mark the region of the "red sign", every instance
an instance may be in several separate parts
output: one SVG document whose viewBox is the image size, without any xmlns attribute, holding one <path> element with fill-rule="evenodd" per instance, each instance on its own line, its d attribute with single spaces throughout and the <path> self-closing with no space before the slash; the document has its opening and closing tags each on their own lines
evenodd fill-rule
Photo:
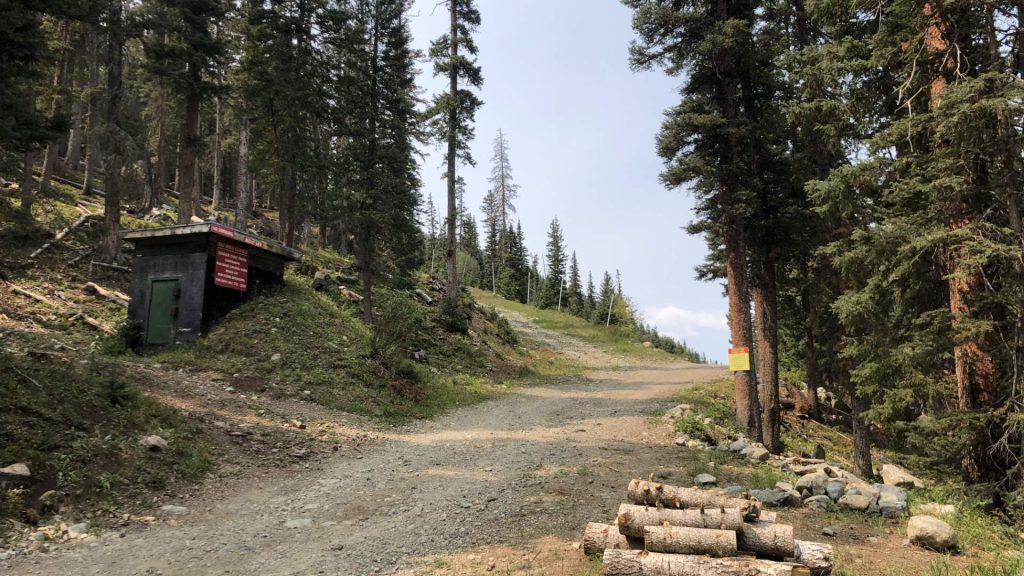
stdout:
<svg viewBox="0 0 1024 576">
<path fill-rule="evenodd" d="M 217 225 L 212 225 L 210 230 L 215 234 L 231 238 L 244 243 L 261 248 L 267 249 L 267 244 L 263 241 L 245 234 L 240 233 L 230 228 Z"/>
<path fill-rule="evenodd" d="M 221 287 L 247 292 L 248 262 L 248 253 L 246 248 L 237 246 L 223 242 L 217 242 L 214 276 L 214 284 Z"/>
</svg>

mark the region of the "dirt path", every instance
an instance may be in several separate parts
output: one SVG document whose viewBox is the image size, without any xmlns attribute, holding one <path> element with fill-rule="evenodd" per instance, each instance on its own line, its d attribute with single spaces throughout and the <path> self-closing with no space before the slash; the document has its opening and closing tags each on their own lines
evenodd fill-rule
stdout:
<svg viewBox="0 0 1024 576">
<path fill-rule="evenodd" d="M 591 378 L 563 386 L 522 388 L 502 398 L 448 414 L 433 421 L 374 433 L 375 441 L 355 453 L 346 451 L 311 464 L 308 469 L 283 470 L 213 483 L 185 503 L 169 498 L 154 504 L 186 504 L 189 514 L 106 534 L 96 540 L 0 563 L 0 574 L 164 574 L 357 575 L 381 573 L 478 574 L 490 568 L 500 574 L 541 573 L 531 567 L 541 562 L 560 562 L 562 575 L 578 574 L 587 563 L 571 544 L 587 521 L 611 517 L 629 477 L 674 469 L 684 455 L 672 446 L 668 429 L 650 416 L 678 387 L 723 375 L 722 369 L 676 362 L 654 367 L 635 366 L 592 374 Z M 617 368 L 625 363 L 578 341 L 542 330 L 520 318 L 513 318 L 519 330 L 596 369 Z"/>
</svg>

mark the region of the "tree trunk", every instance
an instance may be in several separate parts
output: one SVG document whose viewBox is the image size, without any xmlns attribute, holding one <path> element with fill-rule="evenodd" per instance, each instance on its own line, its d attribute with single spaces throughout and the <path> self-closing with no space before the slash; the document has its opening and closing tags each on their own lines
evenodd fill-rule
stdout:
<svg viewBox="0 0 1024 576">
<path fill-rule="evenodd" d="M 157 138 L 156 159 L 153 192 L 147 200 L 147 207 L 151 209 L 160 205 L 168 185 L 167 178 L 168 147 L 167 126 L 166 118 L 167 114 L 166 96 L 163 89 L 158 89 L 157 114 Z"/>
<path fill-rule="evenodd" d="M 695 576 L 699 575 L 730 576 L 808 576 L 812 573 L 808 567 L 797 564 L 744 558 L 713 558 L 700 556 L 653 553 L 629 550 L 606 550 L 603 557 L 604 576 Z"/>
<path fill-rule="evenodd" d="M 626 504 L 621 504 L 616 521 L 620 531 L 623 535 L 635 537 L 643 537 L 643 528 L 649 526 L 661 526 L 665 523 L 674 526 L 736 531 L 740 530 L 743 524 L 743 512 L 738 509 L 724 509 L 720 508 L 679 510 L 673 509 L 662 509 L 650 507 Z"/>
<path fill-rule="evenodd" d="M 707 490 L 696 488 L 679 487 L 658 483 L 632 479 L 627 488 L 627 496 L 630 501 L 638 505 L 653 506 L 659 506 L 678 509 L 699 508 L 733 508 L 741 510 L 748 517 L 757 517 L 760 510 L 760 504 L 756 499 L 727 496 L 722 490 Z"/>
<path fill-rule="evenodd" d="M 37 153 L 34 148 L 29 148 L 23 155 L 24 166 L 20 191 L 21 206 L 20 207 L 22 213 L 28 218 L 32 219 L 32 209 L 35 198 L 35 183 L 33 171 Z"/>
<path fill-rule="evenodd" d="M 802 268 L 802 279 L 803 285 L 800 298 L 804 319 L 804 334 L 806 393 L 806 399 L 804 405 L 805 412 L 812 420 L 820 420 L 821 415 L 817 390 L 819 385 L 817 352 L 815 348 L 815 340 L 814 331 L 816 314 L 812 301 L 812 291 L 810 287 L 811 279 L 806 264 Z"/>
<path fill-rule="evenodd" d="M 194 92 L 186 94 L 184 101 L 184 110 L 182 126 L 179 142 L 179 154 L 177 166 L 177 173 L 176 190 L 179 196 L 178 213 L 178 224 L 189 224 L 195 213 L 198 200 L 195 196 L 195 180 L 196 160 L 198 149 L 200 95 Z"/>
<path fill-rule="evenodd" d="M 648 551 L 675 554 L 689 554 L 706 555 L 714 557 L 737 556 L 737 533 L 733 531 L 673 526 L 648 526 L 643 529 L 645 546 Z"/>
<path fill-rule="evenodd" d="M 458 67 L 456 63 L 458 56 L 458 40 L 457 1 L 449 0 L 450 24 L 450 50 L 449 93 L 450 99 L 448 115 L 447 185 L 448 215 L 446 223 L 447 235 L 446 260 L 446 297 L 451 305 L 456 306 L 459 300 L 459 292 L 457 262 L 457 238 L 456 234 L 457 216 L 456 194 L 457 182 L 456 172 L 457 154 L 458 90 Z"/>
<path fill-rule="evenodd" d="M 619 532 L 616 526 L 591 522 L 587 524 L 582 541 L 583 550 L 586 555 L 597 555 L 603 553 L 605 549 L 644 550 L 644 540 L 639 538 L 626 537 Z"/>
<path fill-rule="evenodd" d="M 832 573 L 834 565 L 833 547 L 831 545 L 813 542 L 801 541 L 795 541 L 796 553 L 793 560 L 809 568 L 813 576 L 826 576 Z"/>
<path fill-rule="evenodd" d="M 357 239 L 357 260 L 359 268 L 359 276 L 363 294 L 362 305 L 363 321 L 368 326 L 373 326 L 373 305 L 372 301 L 373 273 L 373 247 L 376 240 L 363 235 Z"/>
<path fill-rule="evenodd" d="M 221 179 L 221 102 L 219 96 L 215 98 L 215 128 L 213 158 L 213 184 L 211 210 L 211 214 L 215 214 L 220 205 L 221 199 L 221 188 L 222 184 Z"/>
<path fill-rule="evenodd" d="M 737 544 L 739 550 L 753 553 L 760 557 L 764 557 L 780 559 L 791 558 L 795 556 L 794 528 L 790 525 L 756 521 L 745 523 L 739 533 Z"/>
<path fill-rule="evenodd" d="M 121 242 L 119 237 L 120 219 L 120 205 L 121 171 L 123 156 L 119 146 L 120 136 L 119 120 L 122 91 L 123 40 L 122 35 L 122 0 L 115 0 L 110 3 L 108 16 L 107 61 L 107 80 L 102 142 L 105 186 L 104 207 L 106 234 L 100 253 L 101 258 L 111 262 L 116 261 L 120 253 Z"/>
<path fill-rule="evenodd" d="M 68 135 L 68 143 L 63 167 L 67 171 L 78 171 L 81 163 L 81 156 L 83 117 L 83 109 L 80 91 L 84 82 L 80 76 L 81 65 L 83 58 L 80 54 L 71 59 L 72 93 L 74 97 L 72 102 L 71 125 Z M 81 45 L 75 48 L 82 48 Z"/>
<path fill-rule="evenodd" d="M 727 290 L 729 305 L 729 316 L 731 343 L 734 348 L 752 348 L 750 302 L 747 286 L 746 246 L 740 226 L 732 217 L 727 225 L 725 236 Z M 737 426 L 751 437 L 759 438 L 760 420 L 759 402 L 756 383 L 751 372 L 734 372 Z"/>
<path fill-rule="evenodd" d="M 69 64 L 70 21 L 62 20 L 59 26 L 62 45 L 53 80 L 53 95 L 50 108 L 50 118 L 59 118 L 63 113 L 64 103 L 67 90 L 67 71 Z M 48 144 L 45 152 L 40 185 L 40 189 L 45 190 L 49 187 L 49 183 L 58 162 L 58 151 L 60 144 L 60 137 L 56 136 Z"/>
<path fill-rule="evenodd" d="M 99 45 L 95 26 L 89 26 L 87 43 L 89 52 L 89 84 L 88 121 L 86 137 L 85 170 L 83 178 L 82 195 L 91 195 L 93 191 L 93 181 L 101 153 L 99 149 L 99 140 L 102 121 L 101 117 L 99 87 Z"/>
<path fill-rule="evenodd" d="M 871 451 L 870 432 L 869 426 L 864 419 L 863 414 L 868 408 L 868 402 L 859 395 L 854 392 L 850 398 L 851 414 L 851 423 L 853 440 L 854 460 L 853 473 L 860 478 L 870 478 L 874 476 Z"/>
<path fill-rule="evenodd" d="M 779 396 L 778 337 L 778 317 L 776 275 L 776 266 L 771 256 L 761 256 L 757 265 L 757 279 L 753 291 L 753 297 L 755 312 L 757 347 L 757 375 L 760 382 L 759 391 L 759 401 L 762 411 L 762 442 L 769 451 L 776 454 L 781 452 L 781 432 Z"/>
<path fill-rule="evenodd" d="M 238 170 L 236 194 L 235 227 L 245 232 L 252 203 L 252 185 L 248 166 L 250 139 L 250 125 L 248 117 L 243 114 L 240 119 L 238 154 Z"/>
<path fill-rule="evenodd" d="M 287 166 L 285 172 L 284 184 L 279 201 L 280 240 L 287 246 L 294 246 L 295 242 L 297 215 L 296 209 L 298 189 L 297 172 L 294 166 Z"/>
</svg>

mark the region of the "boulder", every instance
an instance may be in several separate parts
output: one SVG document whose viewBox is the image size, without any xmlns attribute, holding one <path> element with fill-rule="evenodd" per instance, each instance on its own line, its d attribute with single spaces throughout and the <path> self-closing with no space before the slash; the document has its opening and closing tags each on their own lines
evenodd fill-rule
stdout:
<svg viewBox="0 0 1024 576">
<path fill-rule="evenodd" d="M 920 514 L 934 516 L 938 517 L 952 515 L 956 513 L 956 509 L 954 505 L 933 503 L 927 503 L 920 506 L 919 509 Z"/>
<path fill-rule="evenodd" d="M 794 487 L 797 492 L 804 496 L 813 495 L 811 496 L 826 495 L 826 487 L 829 477 L 824 471 L 819 471 L 800 477 Z"/>
<path fill-rule="evenodd" d="M 798 476 L 802 476 L 818 472 L 822 472 L 829 466 L 823 463 L 817 464 L 804 464 L 788 463 L 782 466 L 784 470 Z"/>
<path fill-rule="evenodd" d="M 168 441 L 157 435 L 149 435 L 140 439 L 139 444 L 144 448 L 150 451 L 157 452 L 165 450 L 168 448 Z"/>
<path fill-rule="evenodd" d="M 955 548 L 957 544 L 957 534 L 950 525 L 940 519 L 927 515 L 918 515 L 911 518 L 908 523 L 907 534 L 911 543 L 917 546 L 931 550 L 942 552 Z"/>
<path fill-rule="evenodd" d="M 742 452 L 750 447 L 750 443 L 746 440 L 741 438 L 729 444 L 729 450 L 733 452 Z"/>
<path fill-rule="evenodd" d="M 906 514 L 908 508 L 906 491 L 902 488 L 886 484 L 875 484 L 874 487 L 879 493 L 879 497 L 877 503 L 878 512 L 885 518 L 898 518 Z"/>
<path fill-rule="evenodd" d="M 914 476 L 903 467 L 893 464 L 883 464 L 881 471 L 881 475 L 884 483 L 906 489 L 915 488 L 922 488 L 924 485 L 922 481 Z"/>
<path fill-rule="evenodd" d="M 767 489 L 763 490 L 757 489 L 748 491 L 750 495 L 755 498 L 767 507 L 773 507 L 782 506 L 788 493 L 777 489 Z"/>
<path fill-rule="evenodd" d="M 741 454 L 747 457 L 750 461 L 757 462 L 765 462 L 770 458 L 770 453 L 762 444 L 753 444 L 741 452 Z"/>
<path fill-rule="evenodd" d="M 0 468 L 0 484 L 4 484 L 17 487 L 26 487 L 32 480 L 31 471 L 26 463 L 16 463 L 4 468 Z"/>
<path fill-rule="evenodd" d="M 312 283 L 312 288 L 316 291 L 322 291 L 329 287 L 330 281 L 328 272 L 324 270 L 319 270 L 314 274 L 314 279 Z"/>
<path fill-rule="evenodd" d="M 725 488 L 724 490 L 727 496 L 734 497 L 738 497 L 743 494 L 747 490 L 742 486 L 736 485 L 732 485 Z"/>
<path fill-rule="evenodd" d="M 814 496 L 811 496 L 804 500 L 804 506 L 816 511 L 825 512 L 832 510 L 834 505 L 831 499 L 825 495 L 818 495 Z"/>
<path fill-rule="evenodd" d="M 848 495 L 852 494 L 865 496 L 870 500 L 874 500 L 878 495 L 878 491 L 871 485 L 862 479 L 851 473 L 846 471 L 840 471 L 840 477 L 847 481 L 846 488 L 844 493 Z"/>
<path fill-rule="evenodd" d="M 686 446 L 686 445 L 689 440 L 689 439 L 686 435 L 682 435 L 675 438 L 674 443 L 677 446 Z"/>
<path fill-rule="evenodd" d="M 838 478 L 830 478 L 826 481 L 825 488 L 825 492 L 833 501 L 837 501 L 844 495 L 846 486 L 846 481 Z"/>
<path fill-rule="evenodd" d="M 418 349 L 410 352 L 410 358 L 418 363 L 424 364 L 428 362 L 428 356 L 426 352 L 422 349 Z"/>
<path fill-rule="evenodd" d="M 812 454 L 812 458 L 821 460 L 825 460 L 825 449 L 820 443 L 816 445 L 814 450 Z"/>
<path fill-rule="evenodd" d="M 717 479 L 713 476 L 709 474 L 704 473 L 696 476 L 694 480 L 696 485 L 702 487 L 709 487 L 717 485 Z"/>
<path fill-rule="evenodd" d="M 867 510 L 872 505 L 872 500 L 866 496 L 855 494 L 846 494 L 839 498 L 837 503 L 840 508 L 863 512 Z"/>
<path fill-rule="evenodd" d="M 691 415 L 691 406 L 688 404 L 679 404 L 666 412 L 665 417 L 668 420 L 674 420 L 689 416 Z"/>
</svg>

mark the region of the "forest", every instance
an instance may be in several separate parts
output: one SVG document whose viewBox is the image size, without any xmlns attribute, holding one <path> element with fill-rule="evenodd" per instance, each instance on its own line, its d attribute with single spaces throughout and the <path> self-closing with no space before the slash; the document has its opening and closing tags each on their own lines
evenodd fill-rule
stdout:
<svg viewBox="0 0 1024 576">
<path fill-rule="evenodd" d="M 994 503 L 1012 519 L 1024 514 L 1024 373 L 1024 224 L 1021 219 L 1024 45 L 1024 2 L 1009 0 L 626 0 L 636 38 L 627 51 L 635 71 L 657 70 L 680 80 L 678 103 L 667 110 L 654 146 L 664 161 L 663 186 L 693 194 L 698 208 L 688 231 L 705 237 L 709 256 L 696 275 L 726 287 L 731 345 L 754 350 L 754 370 L 734 374 L 738 425 L 775 452 L 782 451 L 780 397 L 784 387 L 794 389 L 802 413 L 819 420 L 821 391 L 834 396 L 856 446 L 855 474 L 872 476 L 871 445 L 908 445 L 939 470 L 957 470 L 969 484 L 989 488 Z M 373 323 L 373 285 L 400 282 L 419 268 L 445 279 L 450 330 L 466 330 L 458 299 L 460 286 L 471 285 L 544 308 L 563 309 L 597 324 L 625 324 L 666 350 L 700 361 L 701 355 L 645 326 L 613 273 L 587 279 L 556 218 L 551 221 L 545 255 L 529 255 L 516 215 L 509 138 L 495 135 L 489 189 L 482 208 L 481 230 L 464 201 L 459 168 L 476 163 L 469 150 L 483 77 L 473 36 L 482 20 L 473 0 L 447 1 L 450 25 L 424 55 L 411 48 L 408 0 L 17 0 L 0 6 L 0 174 L 16 176 L 22 218 L 34 219 L 34 201 L 57 178 L 69 179 L 103 200 L 106 234 L 100 255 L 110 263 L 123 260 L 118 236 L 122 211 L 144 215 L 173 200 L 177 224 L 213 217 L 273 235 L 288 245 L 328 245 L 357 258 L 365 322 Z M 423 198 L 418 147 L 430 143 L 445 151 L 446 207 Z M 449 88 L 425 98 L 415 79 L 419 62 L 427 62 Z M 278 212 L 276 223 L 252 222 L 254 206 Z"/>
</svg>

